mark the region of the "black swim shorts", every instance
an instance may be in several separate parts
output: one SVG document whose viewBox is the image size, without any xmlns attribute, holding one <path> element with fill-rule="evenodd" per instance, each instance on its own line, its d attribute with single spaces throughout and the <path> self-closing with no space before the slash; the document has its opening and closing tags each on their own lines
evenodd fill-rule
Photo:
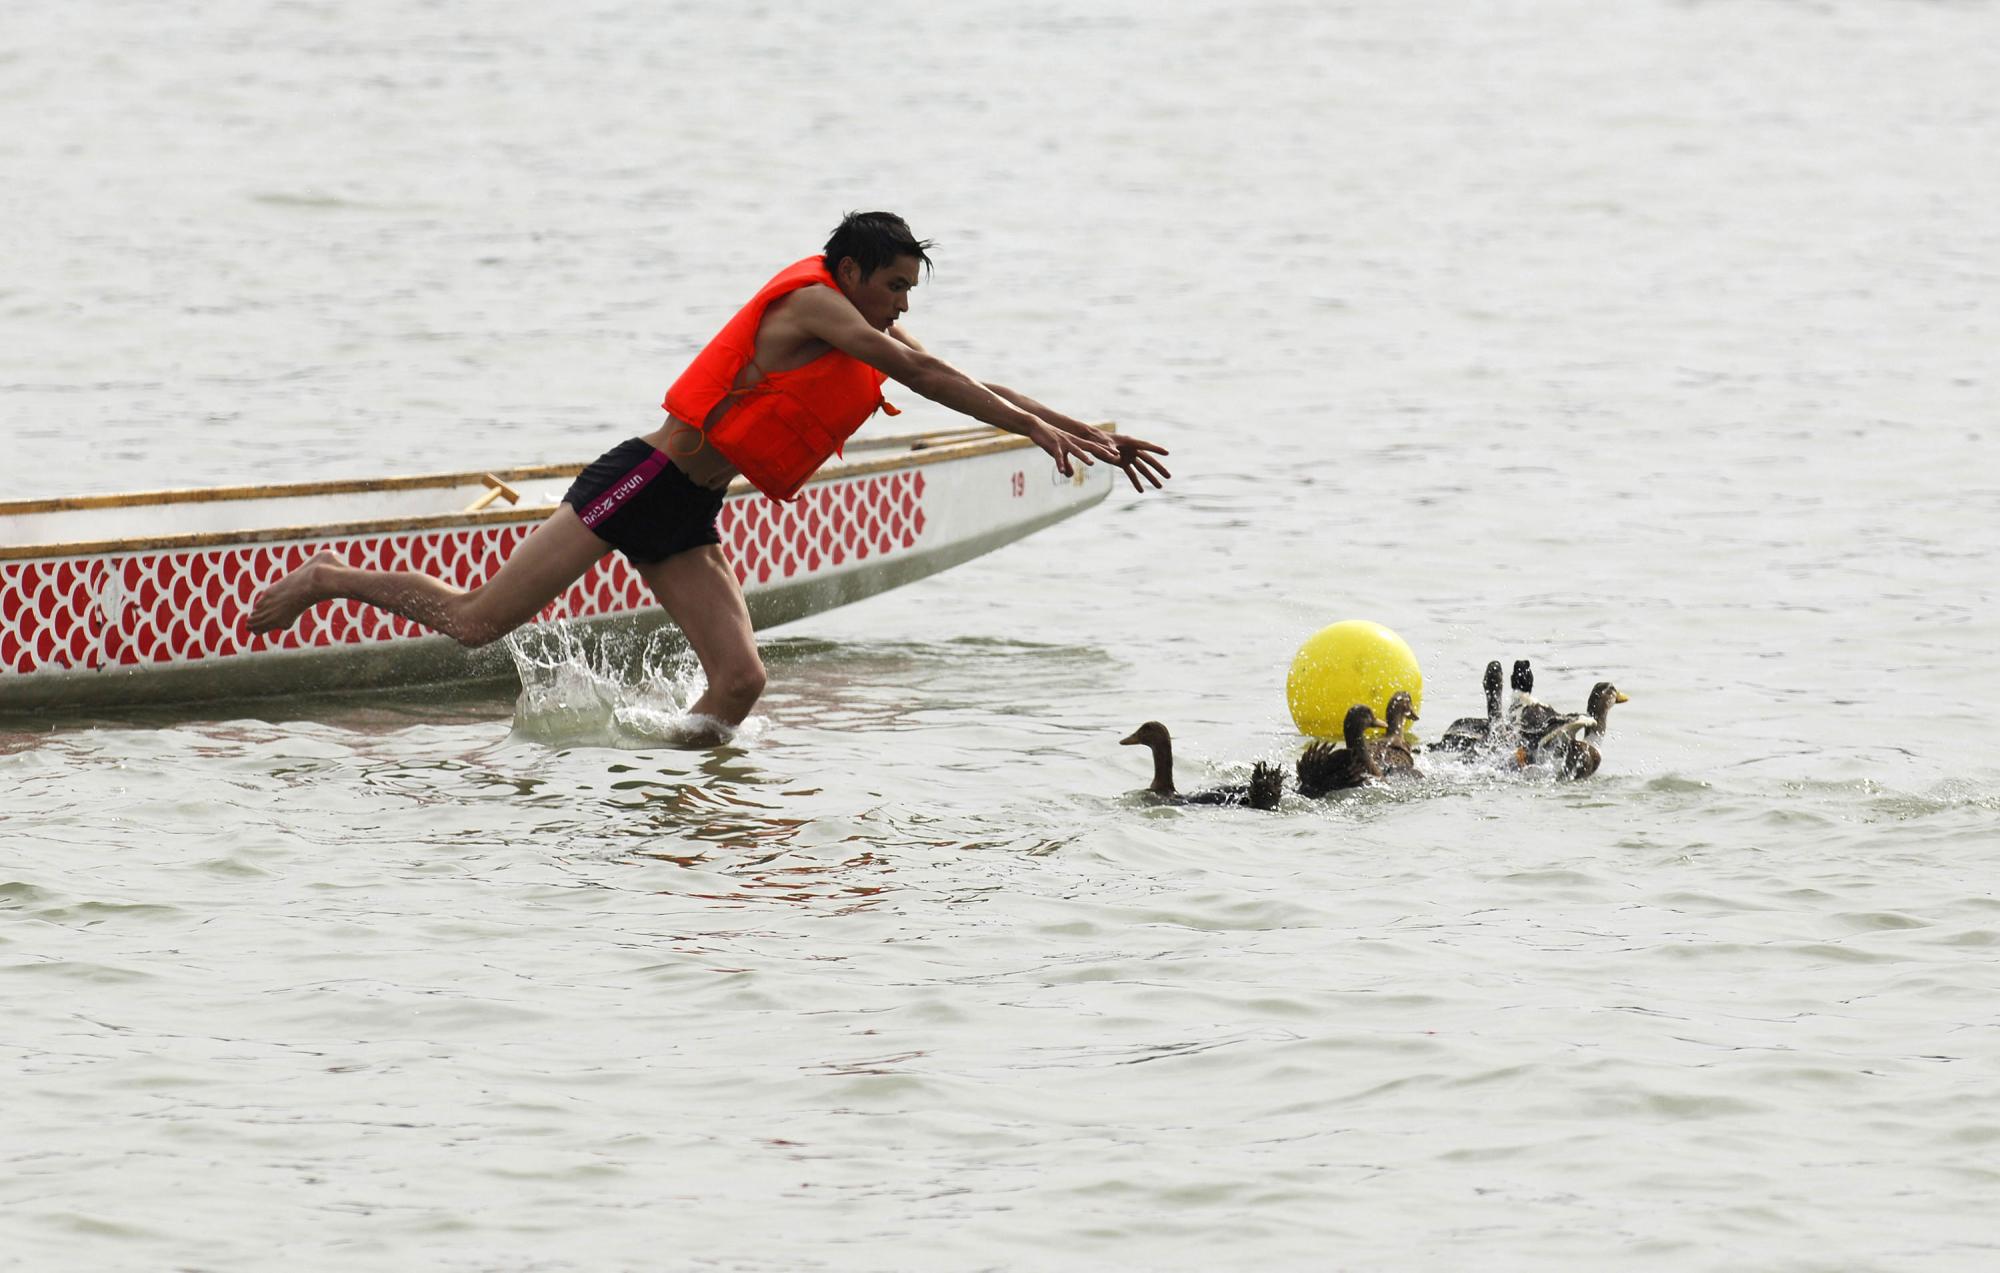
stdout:
<svg viewBox="0 0 2000 1273">
<path fill-rule="evenodd" d="M 665 454 L 636 437 L 617 445 L 584 469 L 563 497 L 589 529 L 636 564 L 654 563 L 693 548 L 720 543 L 716 520 L 726 491 L 703 487 L 691 481 Z"/>
</svg>

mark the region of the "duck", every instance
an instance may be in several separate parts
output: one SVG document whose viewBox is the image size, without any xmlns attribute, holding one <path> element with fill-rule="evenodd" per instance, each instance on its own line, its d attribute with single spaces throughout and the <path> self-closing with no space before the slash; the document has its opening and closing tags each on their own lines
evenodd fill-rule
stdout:
<svg viewBox="0 0 2000 1273">
<path fill-rule="evenodd" d="M 1585 737 L 1592 741 L 1601 738 L 1605 729 L 1610 707 L 1614 702 L 1630 701 L 1609 682 L 1598 682 L 1587 700 L 1586 711 L 1581 713 L 1562 712 L 1537 701 L 1531 701 L 1516 718 L 1517 742 L 1523 745 L 1532 743 L 1558 727 L 1579 720 L 1588 721 L 1589 729 Z"/>
<path fill-rule="evenodd" d="M 1383 777 L 1382 769 L 1368 744 L 1367 730 L 1385 725 L 1368 704 L 1356 704 L 1349 708 L 1343 719 L 1344 748 L 1325 741 L 1318 741 L 1308 746 L 1296 762 L 1295 776 L 1298 794 L 1309 797 L 1321 796 L 1333 791 L 1360 786 L 1369 779 Z"/>
<path fill-rule="evenodd" d="M 1607 733 L 1609 711 L 1614 704 L 1631 700 L 1612 683 L 1607 681 L 1595 684 L 1588 699 L 1586 712 L 1563 715 L 1548 729 L 1537 735 L 1516 751 L 1516 766 L 1545 765 L 1555 770 L 1558 777 L 1570 779 L 1588 777 L 1598 769 L 1602 756 L 1597 744 Z"/>
<path fill-rule="evenodd" d="M 1120 741 L 1122 745 L 1142 745 L 1151 749 L 1154 762 L 1154 778 L 1147 790 L 1164 803 L 1192 805 L 1242 805 L 1261 810 L 1277 809 L 1282 793 L 1282 772 L 1277 766 L 1264 762 L 1255 763 L 1248 784 L 1229 784 L 1187 793 L 1178 792 L 1174 782 L 1171 737 L 1166 725 L 1150 719 Z"/>
<path fill-rule="evenodd" d="M 1517 749 L 1514 760 L 1517 767 L 1544 767 L 1553 771 L 1556 777 L 1567 780 L 1587 778 L 1596 772 L 1602 761 L 1601 750 L 1586 738 L 1592 724 L 1590 716 L 1578 716 L 1565 721 Z"/>
<path fill-rule="evenodd" d="M 1483 718 L 1459 718 L 1448 725 L 1443 733 L 1427 750 L 1470 752 L 1479 750 L 1498 737 L 1502 695 L 1502 664 L 1498 659 L 1488 662 L 1482 683 L 1486 697 L 1487 715 Z"/>
<path fill-rule="evenodd" d="M 1414 757 L 1404 732 L 1406 723 L 1419 720 L 1411 695 L 1405 691 L 1396 691 L 1386 705 L 1386 724 L 1384 737 L 1369 741 L 1375 761 L 1386 777 L 1409 778 L 1418 776 Z"/>
</svg>

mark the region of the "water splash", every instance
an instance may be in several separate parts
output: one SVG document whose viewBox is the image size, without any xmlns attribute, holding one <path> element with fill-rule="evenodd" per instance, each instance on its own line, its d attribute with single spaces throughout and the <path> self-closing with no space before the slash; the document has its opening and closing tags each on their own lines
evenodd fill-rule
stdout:
<svg viewBox="0 0 2000 1273">
<path fill-rule="evenodd" d="M 553 747 L 594 746 L 633 749 L 663 746 L 708 747 L 756 733 L 750 725 L 734 727 L 689 710 L 707 687 L 700 664 L 677 631 L 665 627 L 644 631 L 583 631 L 566 622 L 554 622 L 515 633 L 506 643 L 523 686 L 515 706 L 514 737 Z"/>
</svg>

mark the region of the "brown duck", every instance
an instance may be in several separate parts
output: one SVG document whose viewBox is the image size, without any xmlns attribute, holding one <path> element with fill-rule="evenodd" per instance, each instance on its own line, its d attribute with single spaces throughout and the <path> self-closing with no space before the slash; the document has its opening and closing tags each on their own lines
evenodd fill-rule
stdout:
<svg viewBox="0 0 2000 1273">
<path fill-rule="evenodd" d="M 1516 765 L 1542 765 L 1553 769 L 1560 778 L 1573 779 L 1588 777 L 1598 769 L 1602 758 L 1596 743 L 1603 738 L 1608 728 L 1608 716 L 1612 705 L 1630 700 L 1610 682 L 1600 682 L 1592 688 L 1585 713 L 1564 715 L 1516 751 Z"/>
<path fill-rule="evenodd" d="M 1344 748 L 1322 740 L 1309 745 L 1295 764 L 1296 787 L 1302 796 L 1317 797 L 1333 791 L 1360 786 L 1369 779 L 1383 777 L 1383 772 L 1369 745 L 1366 730 L 1384 725 L 1367 704 L 1356 704 L 1347 711 L 1343 721 Z"/>
<path fill-rule="evenodd" d="M 1387 778 L 1407 778 L 1419 776 L 1405 731 L 1406 722 L 1418 721 L 1411 694 L 1398 690 L 1386 704 L 1386 731 L 1382 738 L 1369 740 L 1376 763 Z"/>
</svg>

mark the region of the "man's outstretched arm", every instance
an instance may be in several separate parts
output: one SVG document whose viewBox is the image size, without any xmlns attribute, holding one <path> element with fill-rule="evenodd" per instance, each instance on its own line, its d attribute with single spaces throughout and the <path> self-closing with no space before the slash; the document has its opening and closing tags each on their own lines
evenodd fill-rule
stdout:
<svg viewBox="0 0 2000 1273">
<path fill-rule="evenodd" d="M 794 294 L 789 305 L 792 319 L 811 335 L 860 360 L 926 398 L 979 421 L 1030 439 L 1053 457 L 1061 474 L 1070 475 L 1072 456 L 1090 465 L 1096 459 L 1119 463 L 1119 449 L 1110 442 L 1070 432 L 1007 399 L 906 339 L 900 340 L 870 326 L 844 297 L 832 288 L 807 287 Z"/>
<path fill-rule="evenodd" d="M 1144 493 L 1141 477 L 1157 489 L 1172 475 L 1156 457 L 1169 454 L 1165 448 L 1132 436 L 1109 432 L 1049 407 L 1011 388 L 992 382 L 982 382 L 987 390 L 1071 436 L 1093 439 L 1113 447 L 1118 454 L 1112 462 L 1123 469 L 1137 492 Z M 922 344 L 900 324 L 888 334 L 920 353 L 927 352 Z"/>
</svg>

